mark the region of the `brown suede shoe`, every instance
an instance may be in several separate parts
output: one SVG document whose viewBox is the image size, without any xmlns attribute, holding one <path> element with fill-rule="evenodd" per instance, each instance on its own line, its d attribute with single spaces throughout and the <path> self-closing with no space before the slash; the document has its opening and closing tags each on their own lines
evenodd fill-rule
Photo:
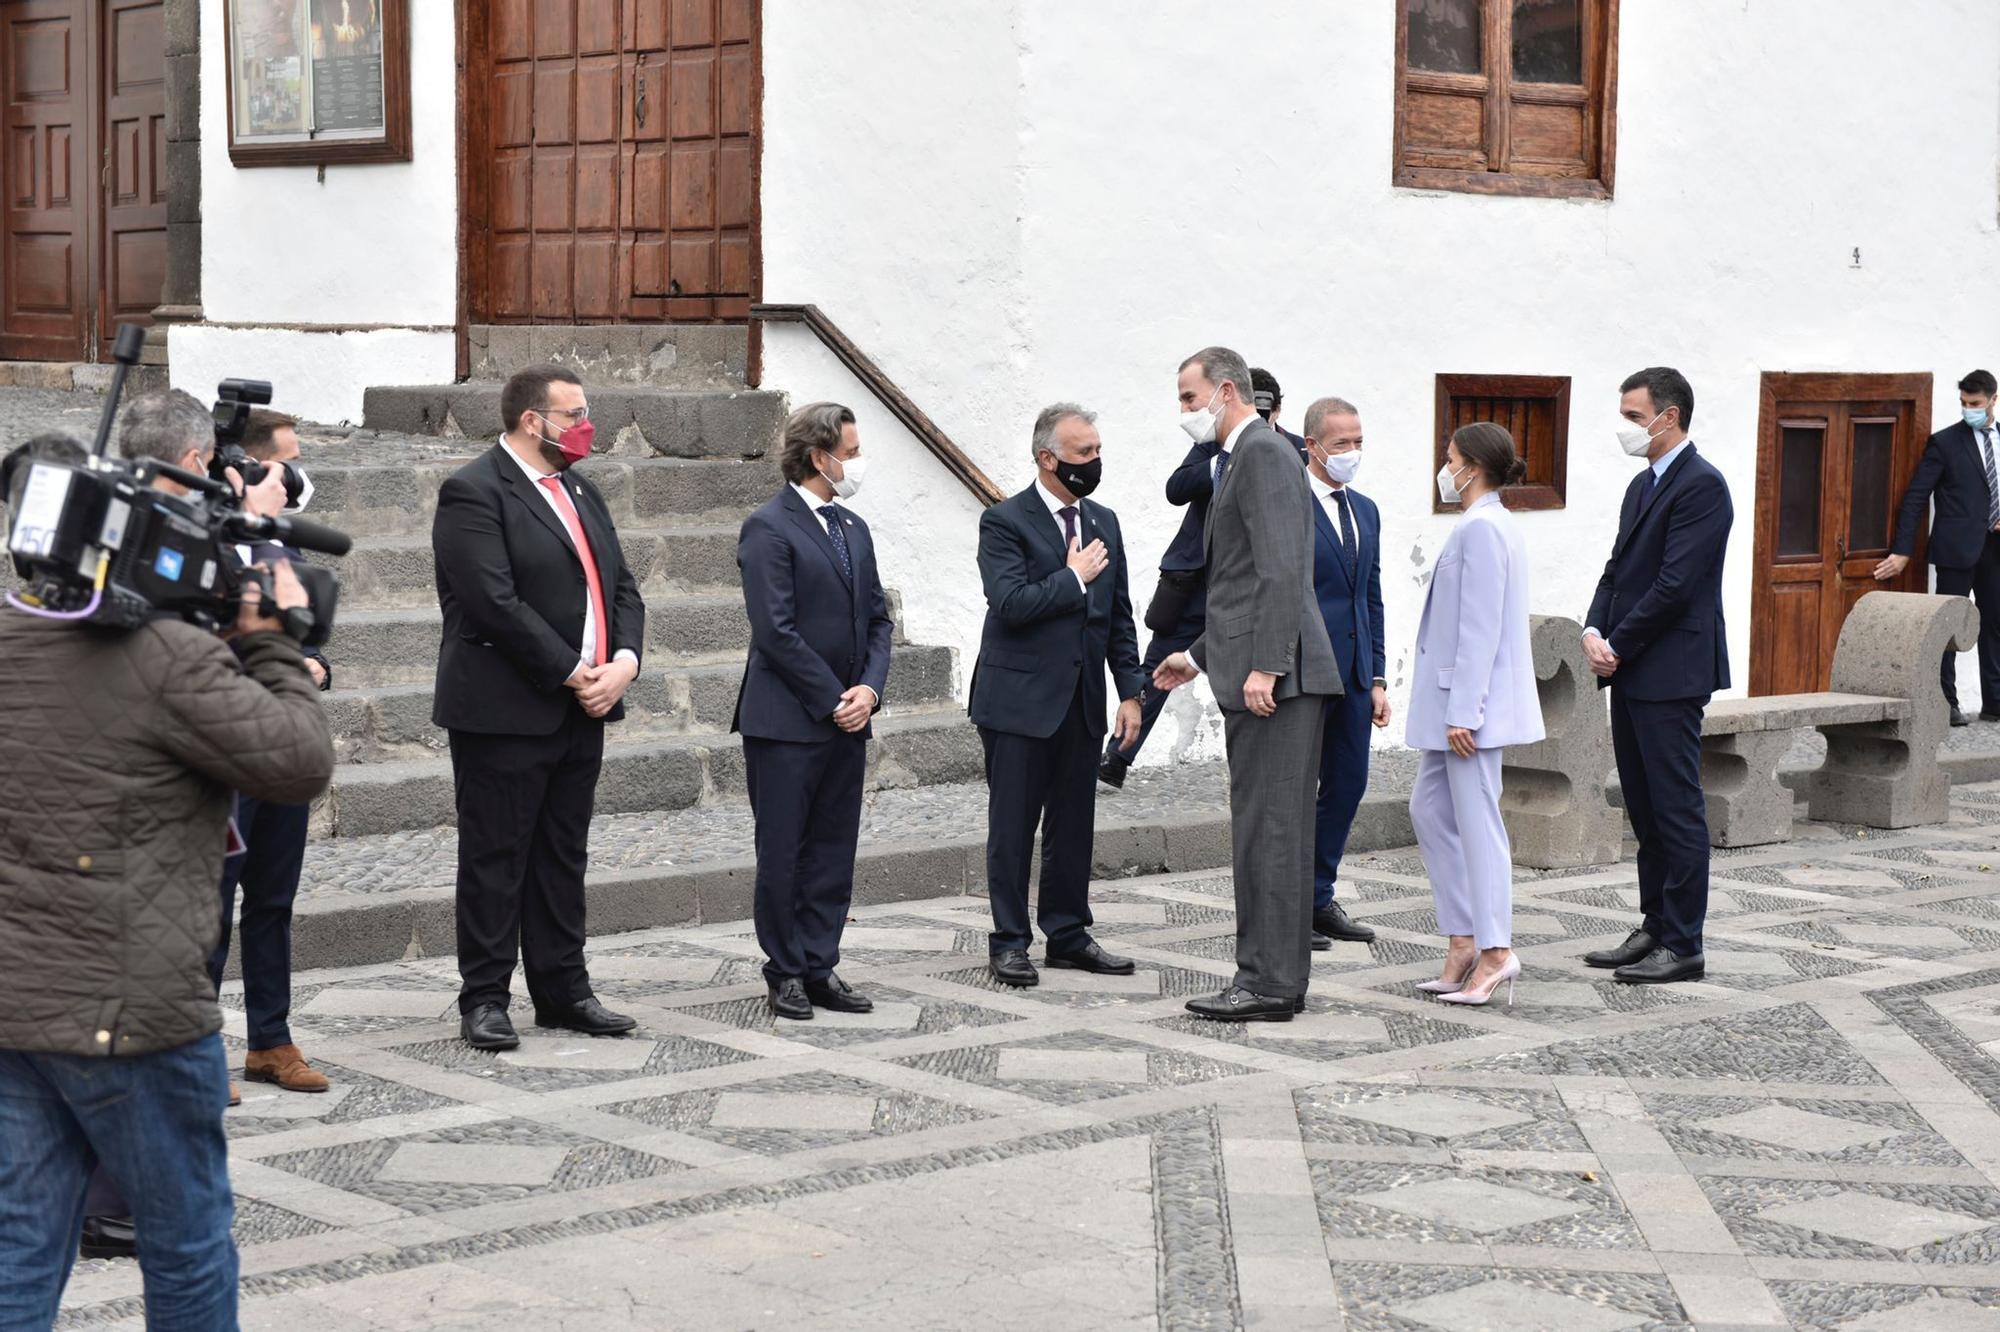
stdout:
<svg viewBox="0 0 2000 1332">
<path fill-rule="evenodd" d="M 296 1045 L 289 1044 L 268 1050 L 251 1050 L 246 1053 L 244 1076 L 246 1080 L 274 1083 L 289 1091 L 318 1093 L 328 1091 L 330 1083 L 326 1076 L 309 1065 Z"/>
<path fill-rule="evenodd" d="M 229 1107 L 238 1107 L 241 1103 L 241 1094 L 237 1084 L 233 1080 L 228 1083 L 229 1095 L 227 1103 Z"/>
</svg>

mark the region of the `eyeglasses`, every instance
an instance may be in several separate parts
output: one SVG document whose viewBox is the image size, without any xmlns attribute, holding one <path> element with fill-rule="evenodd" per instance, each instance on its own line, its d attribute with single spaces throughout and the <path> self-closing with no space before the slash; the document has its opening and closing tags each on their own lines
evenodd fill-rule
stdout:
<svg viewBox="0 0 2000 1332">
<path fill-rule="evenodd" d="M 573 423 L 587 420 L 589 416 L 589 408 L 587 406 L 577 409 L 543 409 L 540 414 L 548 417 L 557 416 L 568 417 Z"/>
</svg>

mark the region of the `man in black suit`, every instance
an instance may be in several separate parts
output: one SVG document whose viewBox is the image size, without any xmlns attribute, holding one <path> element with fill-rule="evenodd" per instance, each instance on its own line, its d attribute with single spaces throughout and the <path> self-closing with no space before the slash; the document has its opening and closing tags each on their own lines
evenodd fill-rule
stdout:
<svg viewBox="0 0 2000 1332">
<path fill-rule="evenodd" d="M 1618 442 L 1628 455 L 1645 457 L 1648 465 L 1627 489 L 1615 544 L 1586 619 L 1584 650 L 1601 687 L 1608 686 L 1615 756 L 1626 809 L 1638 843 L 1637 864 L 1642 921 L 1622 945 L 1584 955 L 1588 966 L 1614 968 L 1613 979 L 1634 984 L 1698 980 L 1704 975 L 1702 936 L 1709 891 L 1710 846 L 1701 779 L 1701 729 L 1710 694 L 1730 685 L 1721 583 L 1733 509 L 1725 480 L 1686 437 L 1693 411 L 1692 387 L 1676 369 L 1655 366 L 1624 381 Z"/>
<path fill-rule="evenodd" d="M 836 501 L 857 493 L 864 468 L 854 413 L 846 406 L 821 401 L 796 410 L 787 422 L 779 463 L 787 486 L 744 521 L 737 550 L 752 641 L 732 728 L 743 736 L 748 791 L 754 814 L 757 861 L 754 913 L 772 1012 L 787 1019 L 810 1020 L 815 1006 L 846 1013 L 869 1012 L 874 1004 L 836 974 L 840 939 L 851 900 L 871 718 L 880 707 L 889 669 L 893 628 L 868 526 Z"/>
<path fill-rule="evenodd" d="M 519 1041 L 508 1015 L 509 985 L 518 951 L 538 1025 L 601 1035 L 629 1032 L 636 1022 L 605 1009 L 592 995 L 584 959 L 587 840 L 607 723 L 623 719 L 622 697 L 639 670 L 646 611 L 603 499 L 593 484 L 568 469 L 590 453 L 593 433 L 584 391 L 576 375 L 555 365 L 518 371 L 501 390 L 504 435 L 494 447 L 447 479 L 440 490 L 432 538 L 443 629 L 432 720 L 449 733 L 459 837 L 456 900 L 462 1034 L 477 1049 L 509 1049 Z"/>
<path fill-rule="evenodd" d="M 1307 440 L 1283 427 L 1279 420 L 1283 402 L 1281 386 L 1273 373 L 1261 367 L 1252 367 L 1252 404 L 1256 413 L 1299 452 L 1302 464 L 1310 462 Z"/>
<path fill-rule="evenodd" d="M 1102 476 L 1101 441 L 1091 413 L 1072 403 L 1057 403 L 1037 415 L 1030 447 L 1037 466 L 1036 483 L 981 515 L 978 561 L 988 607 L 971 690 L 970 715 L 984 742 L 989 796 L 987 879 L 995 925 L 989 941 L 991 972 L 1003 983 L 1024 988 L 1040 981 L 1029 955 L 1028 879 L 1038 823 L 1043 837 L 1037 918 L 1046 939 L 1045 965 L 1108 974 L 1132 974 L 1134 962 L 1106 953 L 1091 937 L 1087 896 L 1094 833 L 1095 769 L 1105 727 L 1107 666 L 1120 701 L 1112 731 L 1116 742 L 1136 736 L 1146 678 L 1140 668 L 1121 533 L 1113 511 L 1087 500 Z"/>
<path fill-rule="evenodd" d="M 2000 473 L 1995 470 L 2000 448 L 1995 419 L 1996 378 L 1991 372 L 1975 369 L 1958 383 L 1963 419 L 1933 434 L 1901 502 L 1890 553 L 1873 571 L 1875 579 L 1886 582 L 1902 575 L 1914 551 L 1917 532 L 1933 499 L 1936 509 L 1928 545 L 1929 562 L 1936 568 L 1935 591 L 1942 595 L 1970 595 L 1980 612 L 1979 657 L 1982 722 L 2000 721 Z M 1941 680 L 1953 727 L 1967 724 L 1956 691 L 1955 654 L 1947 650 L 1941 661 Z"/>
</svg>

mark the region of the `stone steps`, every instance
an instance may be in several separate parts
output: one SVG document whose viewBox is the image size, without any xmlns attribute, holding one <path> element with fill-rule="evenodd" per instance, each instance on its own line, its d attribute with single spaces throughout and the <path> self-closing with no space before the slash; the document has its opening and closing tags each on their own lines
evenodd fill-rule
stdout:
<svg viewBox="0 0 2000 1332">
<path fill-rule="evenodd" d="M 691 524 L 665 527 L 620 526 L 618 536 L 624 558 L 649 603 L 679 592 L 740 589 L 740 573 L 736 565 L 737 525 Z M 430 536 L 427 532 L 363 538 L 346 558 L 328 561 L 341 576 L 343 608 L 359 609 L 435 606 L 437 594 Z"/>
<path fill-rule="evenodd" d="M 375 538 L 429 535 L 437 491 L 446 477 L 490 446 L 486 441 L 464 441 L 461 446 L 409 450 L 402 458 L 386 456 L 376 437 L 367 445 L 330 444 L 311 448 L 304 457 L 316 485 L 310 518 L 349 533 L 361 544 L 374 544 Z M 765 460 L 596 457 L 578 465 L 578 471 L 597 485 L 620 528 L 630 525 L 738 525 L 745 515 L 775 494 L 783 482 L 774 464 Z"/>
<path fill-rule="evenodd" d="M 433 689 L 428 678 L 420 683 L 354 687 L 348 682 L 344 663 L 336 666 L 336 688 L 324 696 L 338 756 L 343 763 L 367 763 L 423 757 L 445 751 L 445 734 L 431 724 Z M 724 734 L 731 724 L 744 667 L 740 658 L 705 665 L 660 667 L 651 662 L 626 695 L 626 719 L 617 727 L 619 736 Z M 900 644 L 894 649 L 884 708 L 895 716 L 949 706 L 954 702 L 954 653 L 945 647 Z"/>
<path fill-rule="evenodd" d="M 587 391 L 600 452 L 690 459 L 760 457 L 775 450 L 781 436 L 787 403 L 782 393 L 747 389 L 696 389 L 590 385 Z M 456 385 L 370 387 L 364 393 L 364 428 L 415 435 L 482 439 L 497 437 L 501 430 L 500 383 L 475 381 Z"/>
<path fill-rule="evenodd" d="M 604 815 L 680 810 L 702 804 L 743 798 L 744 780 L 741 740 L 729 733 L 627 739 L 614 727 L 607 742 L 596 794 L 596 810 Z M 454 821 L 453 788 L 449 757 L 443 756 L 338 765 L 328 796 L 314 808 L 314 829 L 320 836 L 357 837 L 432 828 Z M 980 779 L 983 753 L 977 733 L 955 705 L 878 718 L 869 748 L 868 788 L 964 783 Z"/>
</svg>

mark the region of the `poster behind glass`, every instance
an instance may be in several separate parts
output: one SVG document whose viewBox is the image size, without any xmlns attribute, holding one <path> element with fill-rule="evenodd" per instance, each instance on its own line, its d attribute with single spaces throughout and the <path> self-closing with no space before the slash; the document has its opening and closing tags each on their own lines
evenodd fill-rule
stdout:
<svg viewBox="0 0 2000 1332">
<path fill-rule="evenodd" d="M 381 138 L 387 132 L 383 0 L 232 0 L 229 6 L 235 139 L 240 143 L 321 142 Z"/>
</svg>

